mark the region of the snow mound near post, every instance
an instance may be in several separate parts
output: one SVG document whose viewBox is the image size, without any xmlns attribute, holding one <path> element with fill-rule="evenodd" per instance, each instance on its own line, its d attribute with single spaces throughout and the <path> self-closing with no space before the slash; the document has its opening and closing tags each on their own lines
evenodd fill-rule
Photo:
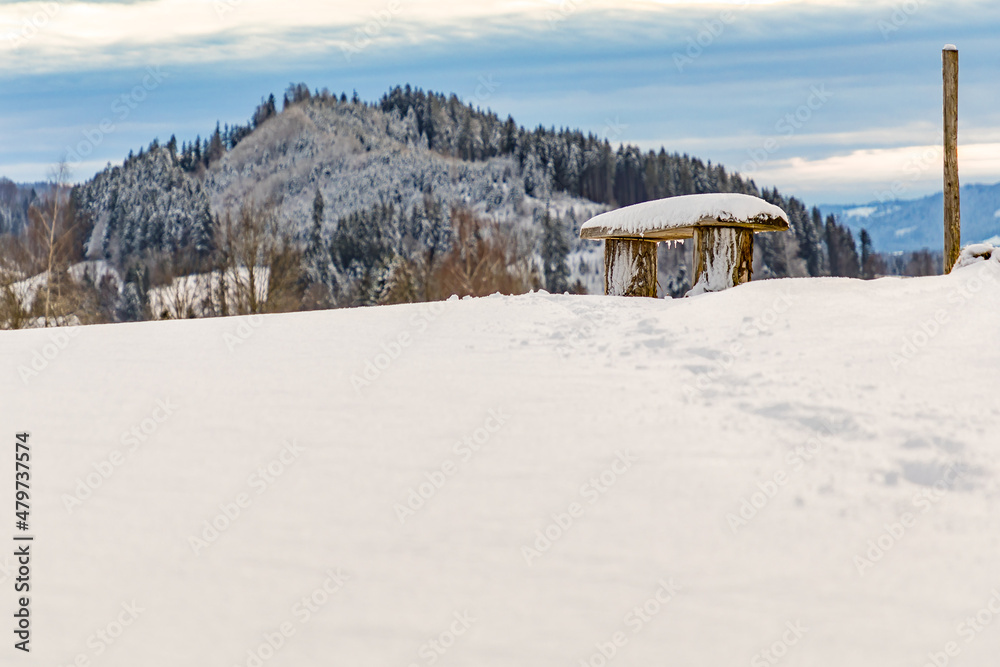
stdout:
<svg viewBox="0 0 1000 667">
<path fill-rule="evenodd" d="M 992 243 L 981 243 L 977 244 L 971 244 L 962 249 L 953 270 L 963 268 L 984 261 L 991 261 L 1000 262 L 1000 253 L 996 252 L 997 248 Z"/>
</svg>

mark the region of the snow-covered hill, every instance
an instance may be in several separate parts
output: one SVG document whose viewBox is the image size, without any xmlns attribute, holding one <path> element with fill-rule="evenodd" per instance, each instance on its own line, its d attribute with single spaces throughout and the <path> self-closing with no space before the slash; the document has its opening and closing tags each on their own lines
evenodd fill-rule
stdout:
<svg viewBox="0 0 1000 667">
<path fill-rule="evenodd" d="M 573 209 L 580 222 L 605 208 L 593 202 L 556 193 L 553 202 L 547 189 L 535 198 L 525 194 L 523 170 L 513 157 L 500 157 L 478 162 L 448 158 L 426 148 L 412 116 L 403 119 L 371 107 L 314 102 L 293 106 L 284 113 L 276 115 L 214 165 L 205 179 L 216 211 L 226 211 L 253 197 L 258 201 L 277 198 L 286 217 L 304 226 L 310 222 L 315 191 L 322 192 L 331 221 L 383 203 L 393 203 L 405 211 L 420 203 L 428 192 L 450 204 L 462 204 L 502 222 L 530 222 L 535 211 L 547 206 L 564 215 Z"/>
<path fill-rule="evenodd" d="M 921 199 L 875 202 L 866 205 L 826 206 L 820 207 L 824 215 L 834 214 L 840 223 L 850 228 L 856 235 L 866 228 L 871 235 L 875 249 L 880 252 L 909 252 L 929 248 L 939 251 L 943 244 L 943 195 L 938 193 Z M 1000 238 L 1000 184 L 990 185 L 967 185 L 961 189 L 962 233 L 964 243 L 976 243 Z"/>
<path fill-rule="evenodd" d="M 311 223 L 316 192 L 323 196 L 327 228 L 346 216 L 388 203 L 404 213 L 422 205 L 429 195 L 445 204 L 446 209 L 456 206 L 466 207 L 485 218 L 521 227 L 532 239 L 537 232 L 538 219 L 547 211 L 562 221 L 576 261 L 568 263 L 571 284 L 578 280 L 595 292 L 602 290 L 599 273 L 602 260 L 598 244 L 580 242 L 576 234 L 581 223 L 608 208 L 604 205 L 556 191 L 546 184 L 539 186 L 533 196 L 525 192 L 525 171 L 514 156 L 496 157 L 481 161 L 469 161 L 445 156 L 428 148 L 412 114 L 404 118 L 368 106 L 331 104 L 316 100 L 291 107 L 270 119 L 212 166 L 205 176 L 206 189 L 212 194 L 212 209 L 218 211 L 237 209 L 245 201 L 277 200 L 284 219 L 298 225 L 297 231 L 304 236 Z M 587 270 L 580 272 L 581 261 Z"/>
<path fill-rule="evenodd" d="M 941 277 L 861 281 L 827 278 L 762 281 L 682 301 L 531 295 L 366 309 L 4 333 L 0 354 L 6 379 L 0 394 L 9 444 L 0 495 L 13 498 L 13 433 L 32 433 L 32 653 L 16 656 L 20 665 L 182 666 L 545 666 L 751 665 L 897 667 L 937 664 L 992 667 L 999 653 L 1000 441 L 1000 262 L 992 259 Z M 3 608 L 12 613 L 13 549 L 3 549 Z"/>
</svg>

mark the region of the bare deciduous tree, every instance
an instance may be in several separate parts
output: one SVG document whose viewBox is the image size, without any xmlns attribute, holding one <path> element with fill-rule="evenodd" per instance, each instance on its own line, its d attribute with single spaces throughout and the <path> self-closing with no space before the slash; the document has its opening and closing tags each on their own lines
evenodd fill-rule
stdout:
<svg viewBox="0 0 1000 667">
<path fill-rule="evenodd" d="M 296 247 L 289 233 L 281 228 L 275 205 L 270 203 L 258 205 L 252 201 L 243 205 L 235 215 L 230 210 L 217 222 L 216 237 L 220 268 L 220 277 L 216 292 L 221 314 L 251 314 L 267 312 L 282 312 L 297 309 L 301 301 L 300 289 L 301 253 Z"/>
<path fill-rule="evenodd" d="M 45 327 L 55 325 L 62 314 L 60 306 L 68 278 L 67 270 L 72 262 L 80 258 L 81 250 L 77 222 L 69 201 L 69 171 L 67 165 L 63 160 L 50 173 L 51 191 L 30 206 L 28 231 L 20 252 L 22 267 L 29 274 L 43 274 L 44 286 L 41 290 L 39 306 Z"/>
<path fill-rule="evenodd" d="M 150 269 L 150 280 L 151 286 L 149 292 L 150 312 L 155 319 L 185 319 L 215 315 L 211 297 L 213 275 L 210 264 L 193 253 L 175 253 L 162 252 L 149 255 L 145 263 Z"/>
<path fill-rule="evenodd" d="M 478 296 L 485 296 L 498 291 L 505 294 L 521 294 L 541 285 L 525 239 L 520 238 L 512 227 L 481 219 L 469 210 L 455 210 L 452 214 L 453 235 L 452 240 L 453 245 L 436 274 L 436 289 L 438 298 L 446 298 L 452 294 Z"/>
</svg>

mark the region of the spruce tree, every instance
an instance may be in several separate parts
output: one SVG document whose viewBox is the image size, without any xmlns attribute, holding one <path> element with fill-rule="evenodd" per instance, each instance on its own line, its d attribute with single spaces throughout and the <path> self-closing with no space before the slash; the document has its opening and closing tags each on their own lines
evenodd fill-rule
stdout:
<svg viewBox="0 0 1000 667">
<path fill-rule="evenodd" d="M 832 276 L 850 277 L 855 278 L 860 277 L 860 266 L 856 246 L 850 230 L 837 224 L 834 215 L 829 215 L 826 221 L 826 237 L 830 260 L 830 271 Z"/>
<path fill-rule="evenodd" d="M 119 302 L 116 309 L 116 316 L 120 321 L 129 322 L 146 320 L 146 312 L 148 308 L 148 271 L 142 266 L 132 265 L 126 273 L 125 282 Z"/>
<path fill-rule="evenodd" d="M 870 274 L 872 251 L 872 241 L 870 235 L 865 228 L 860 231 L 861 253 L 861 277 L 866 280 L 874 277 Z"/>
<path fill-rule="evenodd" d="M 542 232 L 542 255 L 546 290 L 553 294 L 564 293 L 568 288 L 569 269 L 567 261 L 569 246 L 561 220 L 552 216 L 547 208 L 541 220 Z"/>
<path fill-rule="evenodd" d="M 307 272 L 311 281 L 326 285 L 329 281 L 329 272 L 327 262 L 328 253 L 323 238 L 323 229 L 325 202 L 319 189 L 317 188 L 313 202 L 312 215 L 312 224 L 307 241 L 304 258 L 307 266 Z"/>
<path fill-rule="evenodd" d="M 800 245 L 799 254 L 805 261 L 808 274 L 813 277 L 823 275 L 824 263 L 822 237 L 823 230 L 822 217 L 820 210 L 814 207 L 810 216 L 803 218 L 801 228 L 802 238 Z"/>
<path fill-rule="evenodd" d="M 208 144 L 205 156 L 205 165 L 207 167 L 221 158 L 225 154 L 225 149 L 222 138 L 222 134 L 218 121 L 215 129 Z"/>
<path fill-rule="evenodd" d="M 214 249 L 214 220 L 211 211 L 211 207 L 206 198 L 203 208 L 195 218 L 191 231 L 191 243 L 199 257 L 204 258 Z"/>
</svg>

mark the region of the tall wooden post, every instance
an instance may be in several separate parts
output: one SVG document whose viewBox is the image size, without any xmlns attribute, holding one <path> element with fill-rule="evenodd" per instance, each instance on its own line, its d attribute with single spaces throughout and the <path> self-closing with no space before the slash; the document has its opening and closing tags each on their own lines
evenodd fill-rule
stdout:
<svg viewBox="0 0 1000 667">
<path fill-rule="evenodd" d="M 949 273 L 957 261 L 961 246 L 960 186 L 958 168 L 958 93 L 959 59 L 958 49 L 953 45 L 946 45 L 943 51 L 943 72 L 944 94 L 943 102 L 944 118 L 944 273 Z"/>
</svg>

